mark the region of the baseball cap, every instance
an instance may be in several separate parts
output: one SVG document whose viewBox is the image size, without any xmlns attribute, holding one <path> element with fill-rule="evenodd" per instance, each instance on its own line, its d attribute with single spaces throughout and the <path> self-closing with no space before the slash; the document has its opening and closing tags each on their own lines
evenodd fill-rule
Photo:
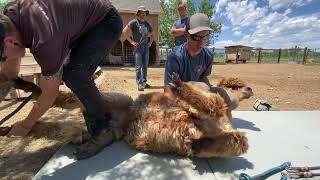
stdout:
<svg viewBox="0 0 320 180">
<path fill-rule="evenodd" d="M 141 11 L 146 12 L 146 15 L 149 15 L 149 10 L 144 6 L 139 6 L 137 11 L 136 15 Z"/>
<path fill-rule="evenodd" d="M 185 3 L 181 3 L 180 5 L 179 3 L 178 10 L 187 9 L 187 4 Z"/>
<path fill-rule="evenodd" d="M 213 31 L 213 30 L 209 25 L 209 20 L 208 16 L 202 13 L 197 13 L 193 15 L 192 15 L 189 20 L 189 25 L 188 30 L 189 34 L 193 34 L 198 33 L 198 32 L 207 30 L 209 31 Z"/>
</svg>

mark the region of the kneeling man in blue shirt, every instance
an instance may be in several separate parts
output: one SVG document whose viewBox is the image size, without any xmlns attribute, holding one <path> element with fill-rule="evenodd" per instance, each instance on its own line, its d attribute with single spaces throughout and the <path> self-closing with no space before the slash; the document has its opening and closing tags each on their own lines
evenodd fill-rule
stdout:
<svg viewBox="0 0 320 180">
<path fill-rule="evenodd" d="M 197 13 L 190 17 L 189 27 L 187 27 L 187 42 L 181 45 L 174 48 L 167 58 L 165 68 L 164 87 L 164 91 L 166 95 L 169 99 L 174 100 L 175 98 L 172 92 L 171 88 L 169 84 L 172 80 L 172 74 L 177 73 L 182 81 L 186 82 L 189 81 L 198 81 L 203 82 L 210 86 L 211 86 L 208 77 L 211 73 L 212 66 L 213 60 L 213 52 L 206 47 L 209 37 L 210 32 L 214 30 L 209 26 L 209 19 L 206 15 L 201 13 Z"/>
</svg>

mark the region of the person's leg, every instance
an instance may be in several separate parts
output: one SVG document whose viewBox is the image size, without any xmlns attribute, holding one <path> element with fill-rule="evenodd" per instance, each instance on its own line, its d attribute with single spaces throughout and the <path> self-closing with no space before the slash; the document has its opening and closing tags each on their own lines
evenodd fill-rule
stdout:
<svg viewBox="0 0 320 180">
<path fill-rule="evenodd" d="M 139 91 L 143 91 L 142 73 L 143 59 L 143 52 L 139 51 L 141 50 L 136 50 L 135 57 L 135 63 L 136 77 L 136 81 L 138 88 Z"/>
<path fill-rule="evenodd" d="M 110 143 L 106 137 L 102 138 L 100 136 L 105 132 L 104 128 L 108 127 L 104 116 L 105 114 L 102 97 L 99 91 L 95 85 L 94 81 L 91 77 L 94 72 L 119 39 L 122 29 L 122 19 L 115 11 L 111 11 L 103 20 L 81 38 L 78 43 L 77 46 L 72 49 L 70 55 L 70 61 L 64 69 L 63 75 L 63 79 L 67 86 L 74 92 L 85 107 L 85 119 L 88 129 L 92 136 L 92 139 L 90 140 L 77 150 L 76 154 L 78 159 L 82 159 L 90 157 L 102 150 L 104 146 Z"/>
<path fill-rule="evenodd" d="M 144 88 L 149 88 L 149 85 L 147 85 L 147 75 L 149 60 L 149 48 L 146 48 L 144 51 L 142 65 L 142 79 Z"/>
</svg>

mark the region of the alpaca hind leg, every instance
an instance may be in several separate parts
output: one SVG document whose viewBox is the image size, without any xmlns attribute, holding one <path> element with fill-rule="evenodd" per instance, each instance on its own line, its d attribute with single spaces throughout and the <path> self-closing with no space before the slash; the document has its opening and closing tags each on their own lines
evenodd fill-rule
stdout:
<svg viewBox="0 0 320 180">
<path fill-rule="evenodd" d="M 242 154 L 246 153 L 249 147 L 245 133 L 241 132 L 235 132 L 228 132 L 211 139 L 207 138 L 196 140 L 194 141 L 192 145 L 194 151 L 195 156 L 200 157 L 227 157 L 238 156 Z"/>
</svg>

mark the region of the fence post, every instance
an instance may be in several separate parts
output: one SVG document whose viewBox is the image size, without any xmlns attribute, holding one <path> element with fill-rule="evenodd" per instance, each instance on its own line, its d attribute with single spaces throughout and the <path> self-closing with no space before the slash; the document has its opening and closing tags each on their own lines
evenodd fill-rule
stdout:
<svg viewBox="0 0 320 180">
<path fill-rule="evenodd" d="M 238 64 L 239 56 L 239 49 L 237 47 L 236 56 L 236 64 Z"/>
<path fill-rule="evenodd" d="M 297 46 L 295 46 L 293 53 L 293 60 L 291 61 L 297 62 L 296 56 L 297 54 Z"/>
<path fill-rule="evenodd" d="M 279 64 L 280 63 L 281 53 L 281 49 L 280 47 L 278 54 L 278 59 L 277 63 Z"/>
<path fill-rule="evenodd" d="M 261 48 L 258 48 L 258 54 L 257 59 L 257 63 L 260 63 L 261 61 Z"/>
<path fill-rule="evenodd" d="M 302 63 L 304 66 L 306 62 L 307 52 L 307 47 L 304 48 L 303 59 Z"/>
</svg>

